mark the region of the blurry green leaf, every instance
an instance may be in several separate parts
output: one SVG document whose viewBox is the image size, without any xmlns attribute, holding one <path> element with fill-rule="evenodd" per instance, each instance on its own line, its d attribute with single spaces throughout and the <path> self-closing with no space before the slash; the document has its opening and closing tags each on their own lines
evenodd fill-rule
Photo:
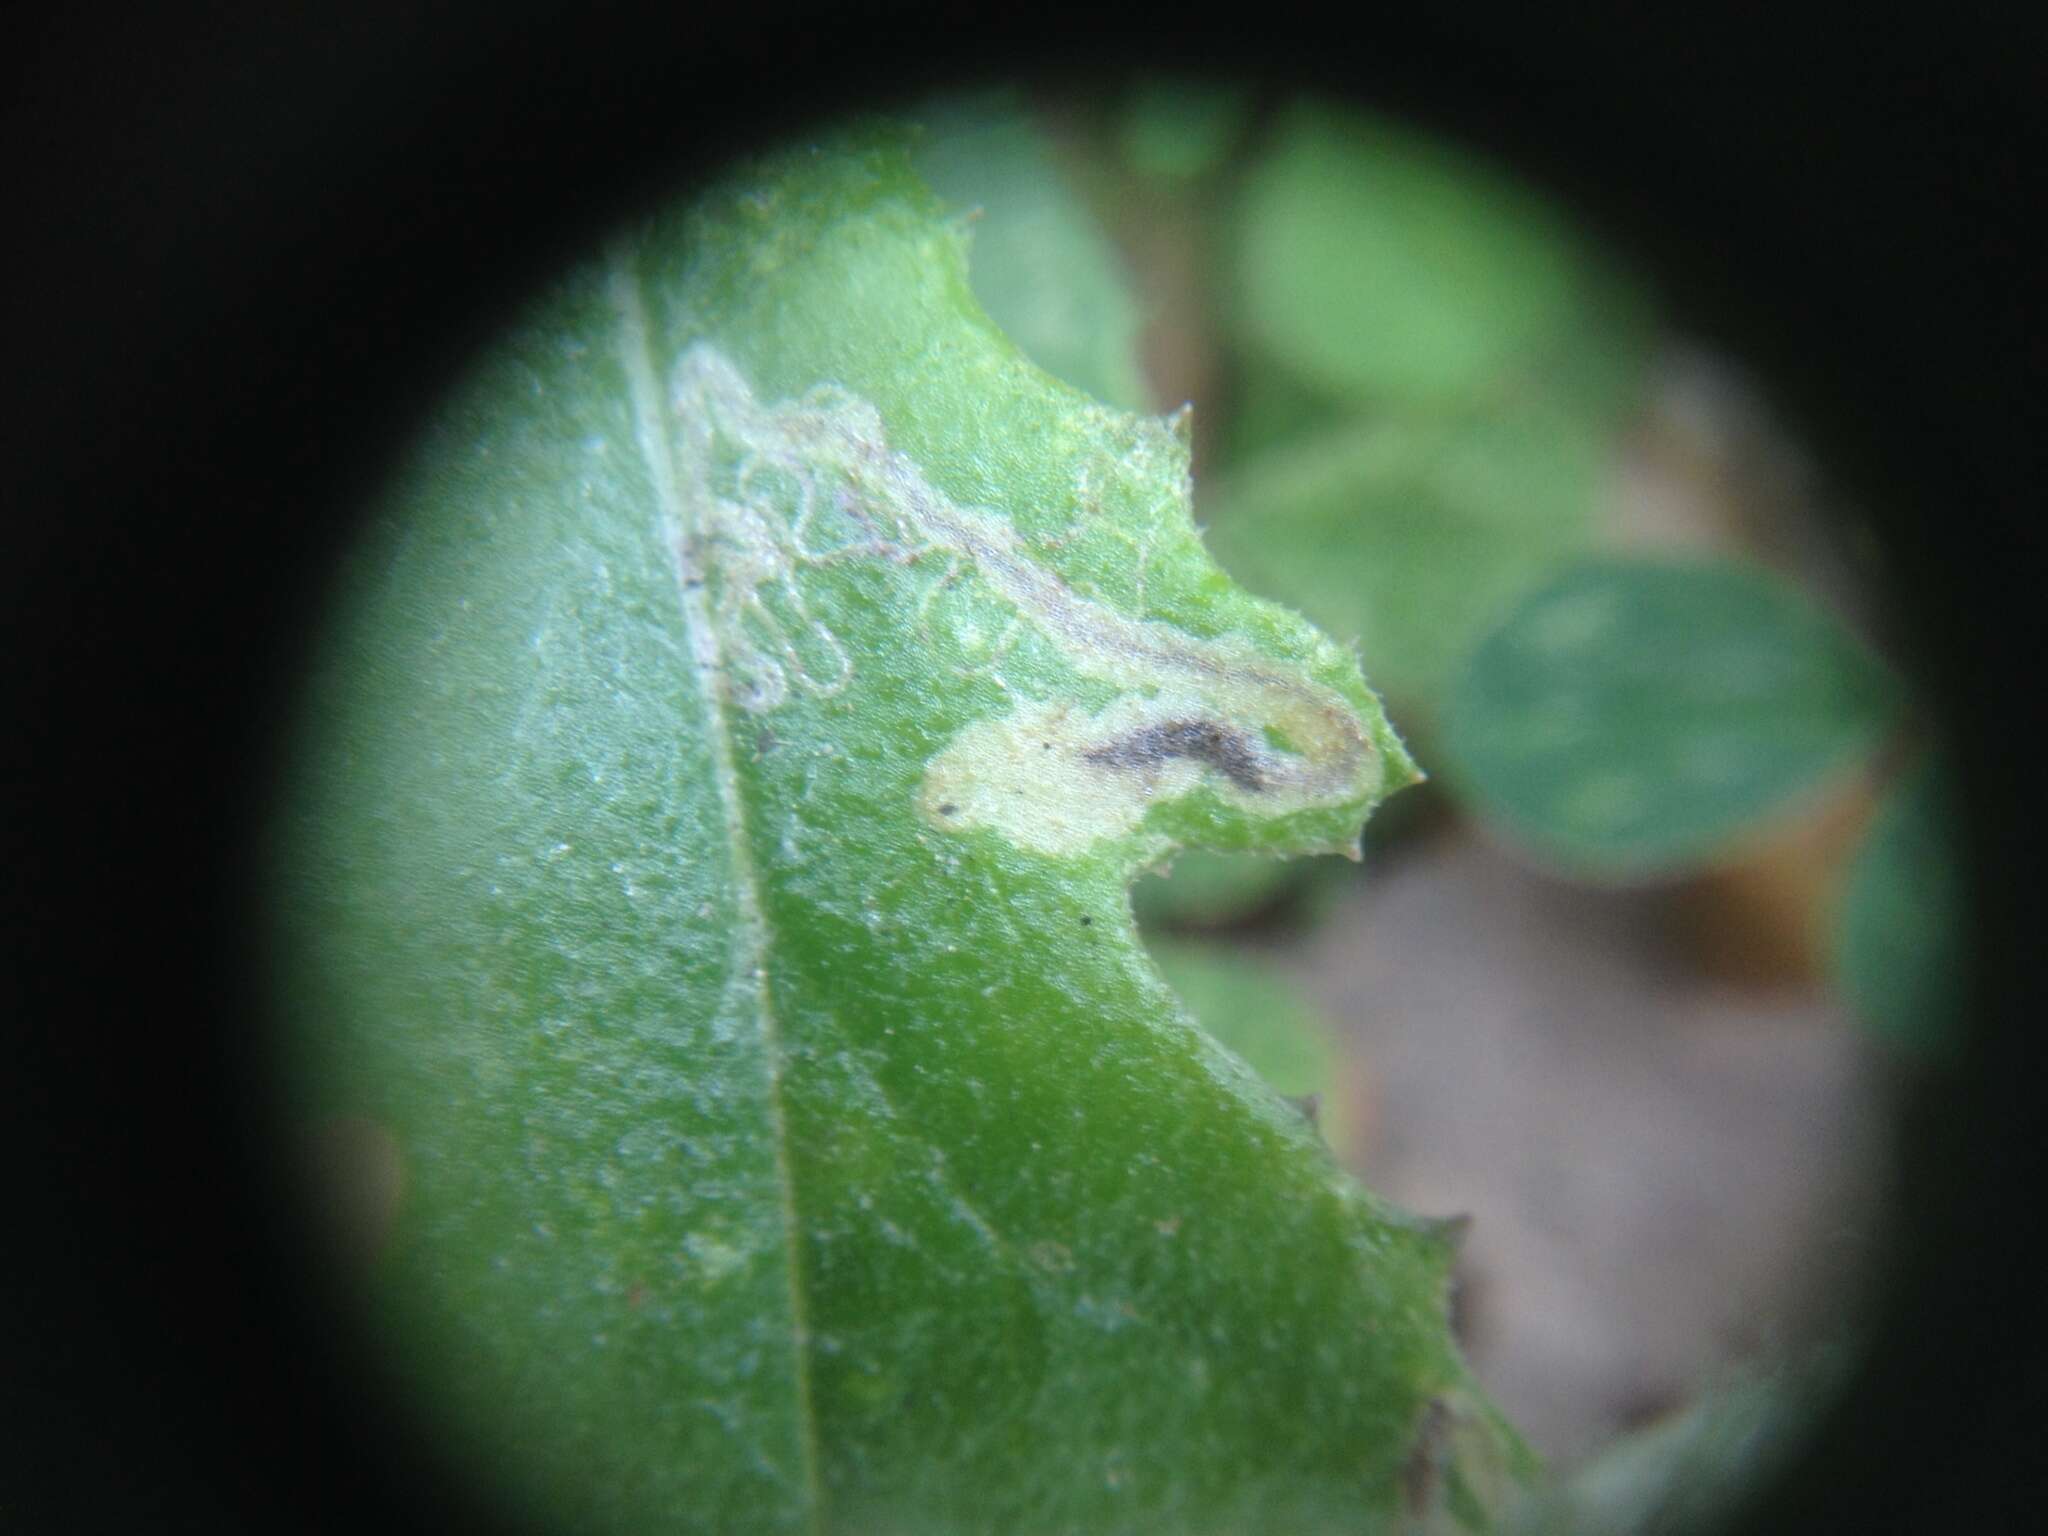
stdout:
<svg viewBox="0 0 2048 1536">
<path fill-rule="evenodd" d="M 1591 542 L 1594 498 L 1606 442 L 1581 419 L 1535 405 L 1463 418 L 1384 415 L 1293 440 L 1239 465 L 1201 501 L 1209 546 L 1223 566 L 1253 590 L 1298 608 L 1341 640 L 1357 640 L 1375 686 L 1405 710 L 1432 717 L 1453 668 L 1510 602 Z"/>
<path fill-rule="evenodd" d="M 1140 174 L 1174 180 L 1191 180 L 1214 169 L 1242 135 L 1249 113 L 1250 93 L 1244 86 L 1197 80 L 1160 78 L 1136 83 L 1124 104 L 1118 137 L 1125 164 Z"/>
<path fill-rule="evenodd" d="M 1919 1052 L 1939 1050 L 1956 1045 L 1966 980 L 1966 886 L 1959 845 L 1960 820 L 1952 768 L 1940 757 L 1930 757 L 1896 785 L 1883 802 L 1851 869 L 1844 899 L 1836 963 L 1842 985 L 1857 1015 L 1883 1039 Z"/>
<path fill-rule="evenodd" d="M 1291 373 L 1260 358 L 1239 358 L 1228 395 L 1229 411 L 1219 430 L 1218 468 L 1226 475 L 1289 441 L 1316 439 L 1361 426 L 1361 413 L 1353 403 L 1306 385 Z M 1204 521 L 1215 514 L 1207 496 L 1214 486 L 1197 485 L 1198 514 Z"/>
<path fill-rule="evenodd" d="M 556 1528 L 595 1532 L 1356 1532 L 1451 1522 L 1528 1470 L 1527 1453 L 1473 1388 L 1445 1327 L 1446 1241 L 1344 1178 L 1298 1115 L 1186 1018 L 1136 941 L 1126 900 L 1130 877 L 1185 843 L 1280 853 L 1347 848 L 1370 806 L 1411 772 L 1350 657 L 1294 616 L 1244 595 L 1213 567 L 1188 522 L 1186 445 L 1168 424 L 1106 409 L 1033 367 L 970 301 L 962 236 L 879 130 L 763 158 L 564 277 L 481 361 L 397 475 L 351 568 L 304 714 L 275 854 L 281 1011 L 299 1025 L 298 1100 L 381 1152 L 397 1202 L 370 1282 L 390 1364 L 507 1499 Z M 1448 1465 L 1417 1493 L 1415 1456 Z"/>
<path fill-rule="evenodd" d="M 1306 101 L 1288 110 L 1247 179 L 1237 227 L 1237 312 L 1249 342 L 1320 388 L 1372 403 L 1467 404 L 1516 375 L 1529 387 L 1608 403 L 1627 396 L 1641 342 L 1639 300 L 1598 264 L 1559 211 L 1506 175 L 1425 135 L 1340 108 Z"/>
<path fill-rule="evenodd" d="M 1730 1382 L 1657 1423 L 1626 1434 L 1520 1508 L 1508 1528 L 1517 1536 L 1705 1536 L 1729 1529 L 1728 1518 L 1783 1464 L 1841 1374 L 1839 1364 L 1829 1353 L 1804 1366 Z"/>
<path fill-rule="evenodd" d="M 1443 817 L 1447 803 L 1433 784 L 1424 783 L 1384 803 L 1375 812 L 1360 838 L 1360 861 L 1328 857 L 1284 860 L 1256 855 L 1193 850 L 1175 856 L 1165 868 L 1141 878 L 1132 888 L 1132 906 L 1143 928 L 1199 931 L 1254 921 L 1293 933 L 1307 932 L 1327 919 L 1362 866 L 1368 879 L 1378 861 L 1402 845 L 1412 845 Z"/>
<path fill-rule="evenodd" d="M 1481 643 L 1450 690 L 1442 744 L 1458 788 L 1478 810 L 1537 852 L 1583 874 L 1633 875 L 1684 868 L 1710 858 L 1870 748 L 1895 717 L 1900 698 L 1889 674 L 1826 615 L 1778 579 L 1735 566 L 1609 559 L 1583 563 L 1533 592 Z"/>
<path fill-rule="evenodd" d="M 1450 673 L 1511 600 L 1591 544 L 1601 480 L 1621 410 L 1632 398 L 1648 334 L 1638 296 L 1598 264 L 1555 209 L 1495 171 L 1410 131 L 1337 108 L 1302 102 L 1283 115 L 1247 181 L 1238 225 L 1236 317 L 1244 336 L 1222 474 L 1204 490 L 1199 508 L 1219 561 L 1254 589 L 1298 607 L 1341 639 L 1356 639 L 1374 681 L 1419 733 L 1432 729 Z"/>
<path fill-rule="evenodd" d="M 1281 861 L 1252 855 L 1219 853 L 1197 850 L 1177 856 L 1168 869 L 1141 878 L 1133 887 L 1133 908 L 1142 924 L 1205 927 L 1227 923 L 1266 910 L 1295 890 L 1315 866 L 1306 860 Z"/>
<path fill-rule="evenodd" d="M 1360 1117 L 1360 1085 L 1356 1072 L 1347 1070 L 1328 1024 L 1282 970 L 1216 945 L 1181 941 L 1153 944 L 1150 950 L 1171 988 L 1210 1035 L 1239 1056 L 1277 1093 L 1294 1102 L 1315 1100 L 1315 1120 L 1328 1145 L 1343 1159 L 1355 1156 Z"/>
<path fill-rule="evenodd" d="M 1135 348 L 1140 319 L 1119 257 L 1064 175 L 1044 134 L 1034 126 L 1016 93 L 1006 91 L 940 101 L 922 114 L 924 129 L 912 155 L 916 171 L 946 200 L 970 216 L 970 281 L 974 295 L 992 320 L 1040 367 L 1104 402 L 1133 410 L 1145 407 L 1147 395 Z"/>
</svg>

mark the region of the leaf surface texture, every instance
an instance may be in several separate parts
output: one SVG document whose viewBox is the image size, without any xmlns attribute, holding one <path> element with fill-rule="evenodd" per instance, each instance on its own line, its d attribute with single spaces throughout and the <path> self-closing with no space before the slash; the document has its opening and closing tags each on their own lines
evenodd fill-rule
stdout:
<svg viewBox="0 0 2048 1536">
<path fill-rule="evenodd" d="M 1299 1113 L 1186 1017 L 1135 939 L 1126 894 L 1132 876 L 1182 845 L 1300 853 L 1350 850 L 1368 808 L 1413 773 L 1347 652 L 1220 575 L 1189 523 L 1186 444 L 1173 423 L 1118 412 L 1042 373 L 985 319 L 970 295 L 961 230 L 878 129 L 762 158 L 563 279 L 486 357 L 401 470 L 346 575 L 280 824 L 281 988 L 302 1036 L 298 1087 L 310 1113 L 369 1118 L 395 1143 L 403 1188 L 369 1286 L 395 1363 L 490 1481 L 574 1530 L 764 1532 L 1322 1531 L 1476 1517 L 1525 1456 L 1469 1383 L 1443 1318 L 1450 1243 L 1344 1177 Z"/>
</svg>

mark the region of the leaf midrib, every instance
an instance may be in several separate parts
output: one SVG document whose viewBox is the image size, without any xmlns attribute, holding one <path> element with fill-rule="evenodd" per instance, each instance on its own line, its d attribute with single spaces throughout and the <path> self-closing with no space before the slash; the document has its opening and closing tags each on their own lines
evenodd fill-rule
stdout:
<svg viewBox="0 0 2048 1536">
<path fill-rule="evenodd" d="M 737 916 L 726 984 L 728 995 L 752 1015 L 762 1038 L 768 1069 L 767 1094 L 779 1200 L 785 1235 L 786 1272 L 794 1337 L 794 1396 L 809 1529 L 815 1534 L 822 1530 L 821 1474 L 809 1376 L 805 1298 L 801 1278 L 797 1212 L 780 1078 L 784 1055 L 768 983 L 772 936 L 763 908 L 732 744 L 722 648 L 703 586 L 689 583 L 678 556 L 672 565 L 689 654 L 701 702 L 734 885 Z M 631 245 L 621 242 L 610 254 L 609 289 L 618 320 L 620 351 L 630 390 L 636 442 L 654 486 L 663 543 L 674 552 L 687 548 L 691 534 L 686 503 L 677 486 L 660 385 Z"/>
</svg>

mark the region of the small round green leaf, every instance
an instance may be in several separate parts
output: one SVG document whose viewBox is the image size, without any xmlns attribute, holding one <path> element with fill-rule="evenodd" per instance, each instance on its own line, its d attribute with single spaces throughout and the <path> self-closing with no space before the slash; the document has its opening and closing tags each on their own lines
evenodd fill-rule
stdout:
<svg viewBox="0 0 2048 1536">
<path fill-rule="evenodd" d="M 1147 396 L 1136 348 L 1140 316 L 1119 256 L 1057 161 L 1051 144 L 1011 91 L 942 100 L 925 111 L 913 165 L 928 184 L 969 219 L 970 280 L 974 296 L 991 318 L 1033 361 L 1063 381 L 1123 409 L 1143 409 Z"/>
<path fill-rule="evenodd" d="M 1626 375 L 1634 328 L 1625 321 L 1635 304 L 1598 266 L 1557 208 L 1494 168 L 1393 123 L 1319 104 L 1302 102 L 1280 118 L 1266 153 L 1248 174 L 1237 226 L 1237 310 L 1247 340 L 1324 390 L 1372 402 L 1446 403 L 1466 400 L 1556 348 L 1570 352 L 1574 388 L 1594 383 L 1594 374 Z M 1586 359 L 1612 347 L 1617 368 L 1590 369 Z"/>
<path fill-rule="evenodd" d="M 1520 1507 L 1512 1527 L 1515 1536 L 1645 1536 L 1653 1531 L 1706 1536 L 1733 1529 L 1729 1517 L 1783 1466 L 1833 1399 L 1844 1363 L 1838 1351 L 1830 1349 L 1765 1372 L 1744 1372 L 1710 1386 L 1684 1408 L 1622 1435 Z"/>
<path fill-rule="evenodd" d="M 1243 86 L 1179 78 L 1156 78 L 1135 84 L 1124 104 L 1117 137 L 1125 163 L 1138 174 L 1170 180 L 1192 180 L 1214 171 L 1243 134 L 1251 105 L 1250 94 Z"/>
<path fill-rule="evenodd" d="M 1851 869 L 1844 901 L 1836 965 L 1841 983 L 1857 1015 L 1879 1037 L 1913 1051 L 1930 1052 L 1954 1046 L 1960 1025 L 1966 972 L 1966 889 L 1958 839 L 1955 786 L 1949 765 L 1937 756 L 1923 762 L 1891 792 L 1880 809 Z"/>
<path fill-rule="evenodd" d="M 1142 925 L 1213 927 L 1274 907 L 1300 886 L 1314 866 L 1244 854 L 1230 854 L 1195 850 L 1176 857 L 1168 868 L 1141 878 L 1133 888 L 1133 907 Z"/>
<path fill-rule="evenodd" d="M 1765 574 L 1727 564 L 1601 559 L 1576 566 L 1528 595 L 1478 647 L 1450 690 L 1443 743 L 1457 786 L 1476 809 L 1539 854 L 1581 874 L 1627 876 L 1673 871 L 1706 861 L 1867 750 L 1895 717 L 1899 698 L 1892 677 L 1833 621 L 1791 587 Z"/>
<path fill-rule="evenodd" d="M 1586 549 L 1592 538 L 1594 505 L 1606 434 L 1582 415 L 1558 411 L 1540 399 L 1502 410 L 1454 416 L 1391 412 L 1348 421 L 1273 447 L 1241 464 L 1202 500 L 1209 545 L 1223 565 L 1253 590 L 1294 606 L 1340 639 L 1357 641 L 1375 687 L 1403 708 L 1432 718 L 1455 663 L 1530 585 Z"/>
</svg>

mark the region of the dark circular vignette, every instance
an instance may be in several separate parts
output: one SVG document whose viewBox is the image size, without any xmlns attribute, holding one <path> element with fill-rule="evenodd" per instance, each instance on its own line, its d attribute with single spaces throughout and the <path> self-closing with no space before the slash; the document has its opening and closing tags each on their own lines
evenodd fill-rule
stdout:
<svg viewBox="0 0 2048 1536">
<path fill-rule="evenodd" d="M 66 11 L 2 46 L 11 219 L 9 464 L 17 478 L 5 581 L 7 683 L 22 686 L 7 750 L 10 1031 L 15 1210 L 0 1321 L 13 1435 L 0 1455 L 0 1521 L 18 1529 L 403 1530 L 499 1529 L 374 1385 L 293 1220 L 262 1080 L 265 999 L 248 882 L 276 744 L 331 561 L 388 452 L 509 299 L 642 198 L 680 186 L 739 147 L 898 93 L 1010 72 L 1186 68 L 1248 73 L 1349 94 L 1475 144 L 1548 183 L 1653 273 L 1686 325 L 1756 366 L 1801 434 L 1884 535 L 1895 621 L 1960 747 L 1980 899 L 1979 1035 L 1960 1064 L 1903 1108 L 1900 1237 L 1884 1276 L 1879 1347 L 1798 1464 L 1749 1514 L 1753 1530 L 2015 1528 L 2037 1507 L 2043 1352 L 2027 1238 L 2038 1222 L 2039 821 L 2024 790 L 2044 558 L 2038 528 L 2040 407 L 2021 352 L 2040 290 L 2021 228 L 2041 129 L 2021 46 L 1986 17 L 1850 40 L 1607 20 L 1572 32 L 1554 16 L 1318 20 L 1284 3 L 1220 24 L 1195 14 L 1034 6 L 1010 19 L 967 6 L 572 9 L 234 5 L 113 19 Z"/>
</svg>

